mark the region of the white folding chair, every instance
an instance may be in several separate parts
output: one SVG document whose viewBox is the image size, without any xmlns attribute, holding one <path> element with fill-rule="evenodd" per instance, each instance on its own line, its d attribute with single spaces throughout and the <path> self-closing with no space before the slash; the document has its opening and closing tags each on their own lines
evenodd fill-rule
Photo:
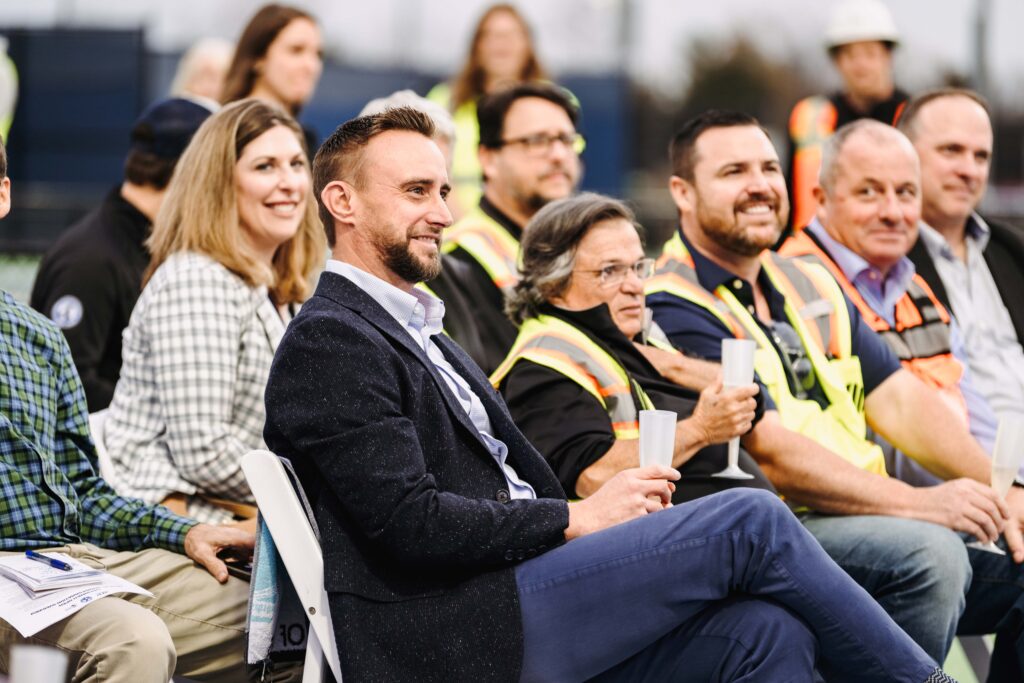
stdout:
<svg viewBox="0 0 1024 683">
<path fill-rule="evenodd" d="M 103 409 L 89 415 L 90 430 L 96 449 L 100 476 L 116 491 L 121 490 L 120 481 L 117 475 L 111 458 L 105 446 L 105 423 L 108 416 L 108 409 Z"/>
<path fill-rule="evenodd" d="M 303 683 L 321 683 L 326 672 L 323 665 L 325 659 L 337 683 L 342 683 L 340 663 L 330 613 L 327 593 L 324 587 L 324 571 L 322 550 L 313 532 L 305 511 L 279 458 L 267 450 L 253 450 L 244 456 L 241 465 L 259 509 L 309 620 L 309 628 L 304 668 Z"/>
</svg>

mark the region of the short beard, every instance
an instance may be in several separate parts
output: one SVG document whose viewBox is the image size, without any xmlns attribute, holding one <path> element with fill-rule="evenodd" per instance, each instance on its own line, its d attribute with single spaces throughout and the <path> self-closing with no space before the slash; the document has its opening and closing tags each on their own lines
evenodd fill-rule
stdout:
<svg viewBox="0 0 1024 683">
<path fill-rule="evenodd" d="M 414 283 L 429 281 L 437 277 L 440 273 L 442 267 L 440 253 L 436 254 L 425 263 L 419 260 L 411 251 L 411 238 L 407 237 L 405 241 L 389 241 L 379 240 L 375 245 L 385 265 L 403 281 Z"/>
<path fill-rule="evenodd" d="M 734 222 L 730 223 L 710 214 L 704 210 L 703 204 L 699 204 L 697 210 L 697 221 L 702 230 L 707 237 L 726 250 L 747 257 L 757 257 L 767 249 L 772 248 L 781 236 L 783 219 L 777 215 L 778 224 L 774 234 L 774 238 L 764 244 L 749 240 L 746 235 Z"/>
</svg>

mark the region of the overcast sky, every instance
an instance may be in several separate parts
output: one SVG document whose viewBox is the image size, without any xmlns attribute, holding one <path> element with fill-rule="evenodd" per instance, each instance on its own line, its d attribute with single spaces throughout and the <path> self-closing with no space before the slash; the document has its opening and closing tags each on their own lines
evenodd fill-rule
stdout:
<svg viewBox="0 0 1024 683">
<path fill-rule="evenodd" d="M 686 46 L 695 38 L 727 38 L 742 31 L 766 51 L 777 56 L 799 55 L 809 69 L 827 77 L 831 76 L 821 44 L 821 31 L 836 0 L 524 0 L 517 3 L 534 27 L 542 59 L 554 72 L 609 71 L 625 66 L 633 76 L 673 95 L 684 87 Z M 349 63 L 411 66 L 440 73 L 452 70 L 463 58 L 470 31 L 481 11 L 490 3 L 480 0 L 376 0 L 367 3 L 350 0 L 289 0 L 310 10 L 320 19 L 329 52 Z M 200 36 L 212 35 L 235 39 L 251 13 L 263 3 L 257 0 L 0 0 L 0 26 L 145 26 L 151 48 L 162 51 L 178 51 Z M 973 23 L 978 0 L 888 0 L 904 42 L 897 58 L 897 81 L 911 89 L 935 85 L 947 71 L 971 72 Z M 1024 2 L 1020 0 L 988 0 L 991 16 L 986 45 L 994 96 L 1008 104 L 1024 105 Z M 624 49 L 620 21 L 624 11 L 630 15 L 628 49 Z"/>
</svg>

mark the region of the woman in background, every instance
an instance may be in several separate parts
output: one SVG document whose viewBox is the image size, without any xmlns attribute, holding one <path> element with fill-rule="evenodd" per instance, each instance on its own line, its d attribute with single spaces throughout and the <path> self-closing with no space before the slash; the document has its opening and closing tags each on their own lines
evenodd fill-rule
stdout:
<svg viewBox="0 0 1024 683">
<path fill-rule="evenodd" d="M 453 114 L 457 131 L 452 167 L 453 192 L 448 199 L 456 219 L 465 211 L 477 206 L 481 192 L 481 172 L 477 156 L 479 132 L 476 114 L 476 103 L 481 96 L 524 81 L 545 80 L 546 75 L 535 54 L 529 27 L 520 13 L 511 4 L 496 4 L 487 9 L 478 22 L 474 32 L 466 62 L 452 81 L 439 84 L 428 93 L 427 98 L 444 106 Z"/>
<path fill-rule="evenodd" d="M 264 391 L 275 349 L 297 305 L 310 296 L 312 272 L 323 262 L 325 241 L 311 194 L 311 178 L 300 127 L 286 112 L 259 100 L 248 99 L 224 107 L 204 123 L 181 158 L 147 244 L 153 256 L 143 290 L 124 335 L 124 363 L 106 424 L 105 439 L 124 493 L 206 522 L 219 523 L 247 513 L 233 504 L 254 502 L 239 464 L 247 451 L 263 447 Z"/>
<path fill-rule="evenodd" d="M 313 16 L 301 9 L 279 4 L 269 4 L 264 6 L 252 17 L 240 36 L 225 79 L 225 85 L 220 99 L 223 104 L 252 97 L 277 105 L 296 118 L 312 96 L 322 72 L 323 62 L 321 33 Z M 308 157 L 312 158 L 317 148 L 317 137 L 314 131 L 304 128 Z"/>
</svg>

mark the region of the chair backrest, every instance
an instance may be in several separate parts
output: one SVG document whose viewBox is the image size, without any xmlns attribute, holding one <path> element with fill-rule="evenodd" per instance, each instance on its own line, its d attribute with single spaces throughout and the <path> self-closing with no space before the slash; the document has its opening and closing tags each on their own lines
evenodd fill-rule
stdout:
<svg viewBox="0 0 1024 683">
<path fill-rule="evenodd" d="M 260 512 L 267 526 L 310 623 L 303 683 L 319 681 L 322 674 L 322 657 L 326 659 L 337 683 L 342 683 L 340 662 L 324 582 L 323 555 L 306 513 L 279 458 L 268 450 L 253 450 L 244 456 L 241 465 Z"/>
</svg>

